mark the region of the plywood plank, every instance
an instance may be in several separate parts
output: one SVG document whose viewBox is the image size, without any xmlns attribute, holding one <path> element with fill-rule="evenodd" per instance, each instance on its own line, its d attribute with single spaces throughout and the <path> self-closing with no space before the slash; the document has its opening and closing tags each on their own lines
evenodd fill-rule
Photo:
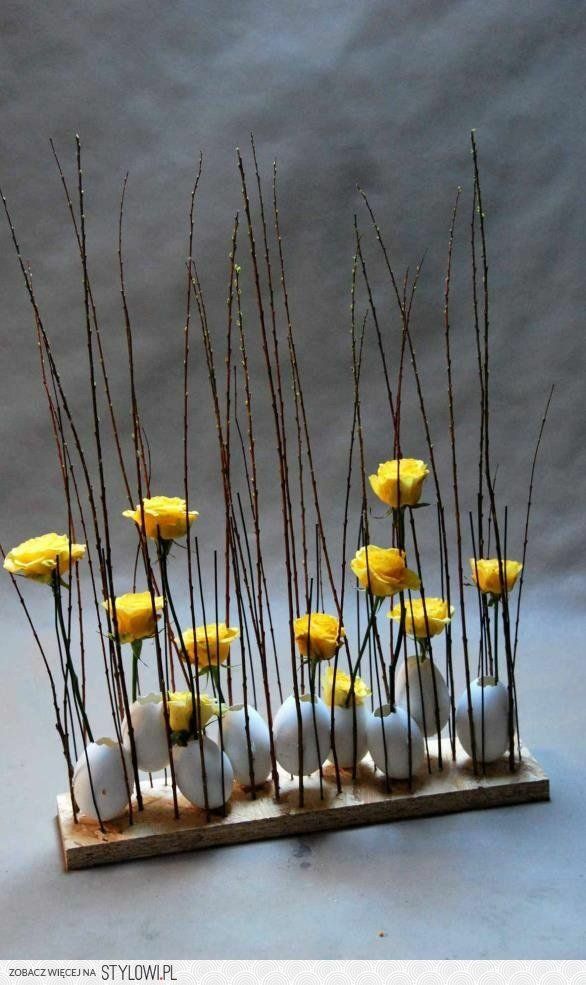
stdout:
<svg viewBox="0 0 586 985">
<path fill-rule="evenodd" d="M 58 796 L 58 821 L 66 870 L 72 870 L 115 862 L 289 835 L 295 835 L 359 825 L 516 804 L 549 799 L 549 780 L 535 759 L 524 748 L 522 763 L 514 773 L 510 773 L 506 759 L 486 767 L 486 775 L 475 776 L 469 758 L 459 749 L 456 762 L 446 759 L 447 742 L 444 746 L 444 769 L 439 772 L 433 745 L 431 776 L 425 767 L 414 780 L 411 792 L 407 783 L 393 781 L 391 794 L 386 792 L 384 779 L 367 757 L 359 766 L 357 780 L 353 781 L 350 773 L 342 771 L 342 793 L 337 792 L 333 767 L 324 768 L 322 799 L 318 773 L 305 780 L 305 806 L 299 809 L 297 780 L 281 772 L 281 796 L 279 804 L 274 801 L 270 784 L 258 791 L 256 800 L 236 785 L 225 817 L 213 813 L 208 821 L 205 812 L 193 807 L 179 794 L 180 819 L 173 817 L 171 788 L 161 780 L 143 784 L 144 812 L 135 812 L 135 822 L 131 827 L 126 817 L 107 822 L 105 833 L 100 832 L 96 823 L 82 820 L 74 824 L 68 793 Z"/>
</svg>

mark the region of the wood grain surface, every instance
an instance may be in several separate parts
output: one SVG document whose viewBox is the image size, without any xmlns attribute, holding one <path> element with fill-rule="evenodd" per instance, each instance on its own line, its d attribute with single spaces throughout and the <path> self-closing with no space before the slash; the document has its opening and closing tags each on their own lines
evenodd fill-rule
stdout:
<svg viewBox="0 0 586 985">
<path fill-rule="evenodd" d="M 549 780 L 535 759 L 524 748 L 522 764 L 513 774 L 505 758 L 486 767 L 486 775 L 475 776 L 469 758 L 459 748 L 456 764 L 446 757 L 449 744 L 444 742 L 444 770 L 438 771 L 434 746 L 430 743 L 432 774 L 428 773 L 426 764 L 413 781 L 411 793 L 406 782 L 393 781 L 391 793 L 386 792 L 384 779 L 368 757 L 359 765 L 356 783 L 348 771 L 341 771 L 342 793 L 337 793 L 334 769 L 330 766 L 324 767 L 323 800 L 320 796 L 319 774 L 304 779 L 305 807 L 298 808 L 298 781 L 280 771 L 281 793 L 279 804 L 273 799 L 271 783 L 258 790 L 256 800 L 236 784 L 225 817 L 213 812 L 208 821 L 205 812 L 192 806 L 179 794 L 180 818 L 173 818 L 171 787 L 158 779 L 143 784 L 144 812 L 134 811 L 134 825 L 129 825 L 127 816 L 105 823 L 106 833 L 100 832 L 96 823 L 81 819 L 74 824 L 68 793 L 57 798 L 58 819 L 65 869 L 70 870 L 134 859 L 290 835 L 295 835 L 359 825 L 510 805 L 549 799 Z"/>
</svg>

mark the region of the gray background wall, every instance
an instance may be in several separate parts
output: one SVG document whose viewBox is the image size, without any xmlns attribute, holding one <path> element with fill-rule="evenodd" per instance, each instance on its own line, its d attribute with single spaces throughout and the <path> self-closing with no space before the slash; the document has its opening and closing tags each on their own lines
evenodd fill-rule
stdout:
<svg viewBox="0 0 586 985">
<path fill-rule="evenodd" d="M 188 198 L 200 149 L 205 160 L 197 220 L 197 252 L 213 325 L 223 331 L 228 247 L 233 213 L 241 205 L 234 150 L 254 130 L 264 175 L 279 160 L 282 216 L 293 311 L 329 529 L 337 537 L 351 400 L 348 325 L 353 213 L 360 210 L 356 181 L 369 191 L 401 272 L 428 250 L 417 299 L 414 328 L 442 472 L 447 478 L 446 407 L 441 365 L 441 323 L 447 230 L 456 186 L 464 186 L 454 273 L 453 312 L 459 445 L 467 502 L 477 424 L 467 242 L 471 180 L 469 128 L 477 127 L 489 236 L 492 296 L 494 444 L 503 501 L 511 506 L 512 541 L 520 547 L 520 526 L 532 445 L 549 385 L 557 385 L 539 473 L 527 589 L 524 685 L 527 739 L 558 774 L 559 818 L 543 807 L 541 837 L 576 818 L 583 805 L 572 793 L 580 708 L 574 697 L 583 685 L 582 622 L 584 533 L 582 219 L 584 4 L 571 2 L 299 3 L 34 4 L 5 1 L 1 11 L 0 173 L 72 404 L 84 421 L 88 407 L 80 274 L 66 210 L 48 145 L 51 135 L 72 176 L 74 132 L 83 137 L 91 272 L 111 367 L 114 396 L 128 440 L 126 379 L 116 264 L 117 209 L 123 173 L 130 171 L 126 217 L 126 262 L 144 417 L 155 457 L 154 484 L 168 492 L 180 478 L 181 370 Z M 448 910 L 426 942 L 408 918 L 410 902 L 392 916 L 394 933 L 387 952 L 375 936 L 387 903 L 347 902 L 357 873 L 344 865 L 336 891 L 345 912 L 327 942 L 309 928 L 310 906 L 296 928 L 309 956 L 495 956 L 578 956 L 579 932 L 566 905 L 576 894 L 571 828 L 551 857 L 548 872 L 534 874 L 529 849 L 541 851 L 530 815 L 523 830 L 528 858 L 511 869 L 506 840 L 498 846 L 509 868 L 507 903 L 493 885 L 481 912 L 464 917 L 482 928 L 480 938 L 445 929 L 463 900 L 440 858 L 422 907 L 432 911 L 436 893 Z M 32 322 L 6 229 L 2 226 L 0 274 L 2 369 L 0 432 L 2 459 L 0 531 L 5 547 L 43 529 L 65 526 L 54 455 L 38 372 Z M 24 866 L 51 896 L 58 876 L 48 823 L 53 794 L 62 781 L 57 748 L 45 748 L 51 731 L 42 675 L 6 581 L 0 595 L 5 642 L 2 659 L 12 712 L 2 720 L 12 800 L 26 816 L 26 837 L 15 831 L 5 804 L 10 885 L 17 894 Z M 5 952 L 97 956 L 112 949 L 138 955 L 173 949 L 187 956 L 297 956 L 293 934 L 263 925 L 263 911 L 220 943 L 190 938 L 145 916 L 139 931 L 127 907 L 108 925 L 99 907 L 113 883 L 102 874 L 58 881 L 64 918 L 90 885 L 96 888 L 93 931 L 83 939 L 53 940 L 45 920 L 37 921 L 36 939 L 9 915 Z M 448 819 L 420 825 L 421 835 L 353 832 L 323 846 L 311 872 L 299 870 L 294 847 L 250 848 L 230 854 L 235 894 L 240 866 L 272 865 L 276 880 L 292 880 L 316 908 L 322 900 L 324 866 L 337 844 L 368 853 L 373 877 L 384 851 L 390 879 L 408 884 L 415 853 L 399 861 L 384 839 L 429 838 L 460 840 L 460 826 L 492 850 L 491 820 Z M 200 510 L 199 533 L 207 557 L 219 541 L 217 456 L 203 361 L 194 344 L 192 450 L 194 500 Z M 141 877 L 157 879 L 163 902 L 182 870 L 186 899 L 197 900 L 196 877 L 224 873 L 226 856 L 213 852 L 203 860 L 158 863 L 107 876 L 136 893 Z M 374 466 L 391 452 L 380 371 L 370 355 L 365 403 L 367 461 Z M 552 893 L 552 927 L 533 921 L 530 933 L 516 911 L 506 929 L 497 929 L 512 900 L 546 891 Z M 271 493 L 274 459 L 268 448 L 264 452 L 267 553 L 277 571 L 279 554 L 277 500 Z M 397 324 L 375 252 L 367 248 L 393 359 L 398 347 Z M 413 388 L 409 379 L 404 414 L 404 447 L 425 457 Z M 124 579 L 133 532 L 120 520 L 116 558 Z M 270 435 L 264 384 L 254 394 L 261 441 Z M 520 843 L 517 815 L 507 821 L 515 851 Z M 31 731 L 26 755 L 14 736 Z M 38 605 L 42 630 L 50 633 L 50 617 Z M 109 463 L 114 503 L 117 495 L 115 468 Z"/>
</svg>

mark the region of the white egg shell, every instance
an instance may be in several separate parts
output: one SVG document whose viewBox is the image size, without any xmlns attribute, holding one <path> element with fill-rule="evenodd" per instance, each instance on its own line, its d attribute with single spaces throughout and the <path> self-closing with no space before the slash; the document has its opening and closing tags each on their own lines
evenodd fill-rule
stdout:
<svg viewBox="0 0 586 985">
<path fill-rule="evenodd" d="M 409 717 L 403 708 L 396 706 L 394 712 L 386 705 L 376 710 L 370 717 L 367 726 L 368 749 L 377 768 L 390 777 L 396 779 L 408 779 L 410 774 L 409 767 L 409 732 L 411 737 L 411 774 L 415 775 L 422 765 L 424 758 L 424 742 L 417 723 Z"/>
<path fill-rule="evenodd" d="M 165 725 L 163 703 L 161 695 L 153 693 L 139 699 L 130 706 L 130 716 L 133 726 L 138 768 L 147 772 L 155 772 L 165 769 L 169 764 L 169 753 Z M 126 718 L 121 729 L 125 746 L 130 748 Z"/>
<path fill-rule="evenodd" d="M 222 719 L 222 730 L 224 750 L 230 760 L 236 781 L 245 786 L 251 786 L 251 768 L 250 758 L 252 759 L 253 786 L 261 786 L 271 774 L 270 735 L 267 724 L 257 710 L 250 706 L 236 705 L 229 709 Z M 250 756 L 249 755 L 249 739 L 250 743 Z"/>
<path fill-rule="evenodd" d="M 330 748 L 330 715 L 324 702 L 317 696 L 313 705 L 310 694 L 299 696 L 302 725 L 303 773 L 308 776 L 315 771 L 326 761 Z M 274 719 L 273 730 L 276 758 L 284 770 L 293 775 L 299 775 L 299 743 L 297 709 L 294 696 L 290 695 L 279 709 Z"/>
<path fill-rule="evenodd" d="M 396 703 L 409 713 L 422 732 L 429 737 L 439 734 L 448 722 L 450 711 L 450 701 L 447 685 L 439 669 L 427 658 L 423 660 L 416 656 L 410 656 L 399 668 L 396 684 Z M 409 700 L 407 700 L 407 683 L 409 687 Z"/>
<path fill-rule="evenodd" d="M 367 721 L 370 716 L 370 712 L 366 705 L 356 705 L 356 750 L 354 746 L 354 708 L 336 705 L 334 709 L 334 740 L 337 763 L 340 768 L 353 769 L 354 762 L 359 763 L 365 756 L 368 748 L 367 735 Z M 329 762 L 334 763 L 333 750 L 328 757 Z"/>
<path fill-rule="evenodd" d="M 499 759 L 505 752 L 509 744 L 508 716 L 509 712 L 509 701 L 507 687 L 501 682 L 495 683 L 494 678 L 487 677 L 471 682 L 470 686 L 473 724 L 477 759 L 482 762 L 489 763 Z M 465 690 L 458 703 L 456 711 L 456 727 L 458 739 L 468 755 L 472 757 L 472 747 L 467 690 Z"/>
<path fill-rule="evenodd" d="M 173 754 L 176 782 L 182 794 L 195 806 L 202 809 L 206 808 L 200 746 L 199 739 L 190 741 L 185 747 L 178 746 L 174 748 Z M 208 806 L 211 811 L 223 806 L 230 799 L 233 783 L 233 770 L 227 755 L 221 751 L 217 744 L 208 737 L 203 736 L 203 755 L 205 766 Z"/>
<path fill-rule="evenodd" d="M 118 743 L 108 738 L 101 738 L 89 744 L 76 763 L 73 778 L 73 790 L 75 799 L 82 813 L 93 820 L 98 820 L 97 806 L 101 820 L 106 821 L 120 816 L 128 806 L 128 796 L 124 768 L 126 766 L 126 778 L 131 791 L 134 787 L 134 778 L 130 753 L 124 746 L 120 747 Z"/>
</svg>

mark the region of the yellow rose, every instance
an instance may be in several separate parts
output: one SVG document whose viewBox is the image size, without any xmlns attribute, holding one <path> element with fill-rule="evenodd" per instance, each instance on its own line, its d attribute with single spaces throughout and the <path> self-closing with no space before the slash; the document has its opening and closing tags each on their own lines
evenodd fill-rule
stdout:
<svg viewBox="0 0 586 985">
<path fill-rule="evenodd" d="M 196 627 L 195 634 L 192 629 L 187 629 L 181 634 L 181 639 L 177 636 L 174 640 L 180 648 L 180 656 L 182 653 L 181 640 L 188 656 L 189 662 L 197 666 L 200 671 L 222 664 L 228 659 L 231 643 L 238 638 L 240 634 L 237 628 L 228 627 L 224 623 Z"/>
<path fill-rule="evenodd" d="M 472 559 L 470 561 L 473 582 L 477 585 L 483 593 L 489 593 L 493 595 L 500 595 L 502 591 L 501 574 L 504 565 L 506 569 L 506 576 L 502 579 L 506 584 L 507 593 L 512 590 L 521 572 L 523 565 L 515 560 L 508 560 L 499 566 L 499 559 Z"/>
<path fill-rule="evenodd" d="M 337 668 L 336 672 L 332 666 L 326 667 L 322 688 L 324 700 L 328 706 L 336 705 L 342 707 L 346 706 L 351 686 L 351 677 Z M 354 701 L 357 706 L 363 704 L 365 699 L 372 693 L 365 683 L 360 677 L 356 676 L 354 683 Z"/>
<path fill-rule="evenodd" d="M 185 500 L 178 497 L 155 496 L 157 497 L 143 499 L 144 519 L 145 532 L 148 537 L 156 540 L 158 535 L 163 540 L 173 540 L 186 535 L 188 527 L 199 515 L 196 511 L 189 511 L 189 523 L 187 521 Z M 125 510 L 122 515 L 133 520 L 140 528 L 142 524 L 142 515 L 140 505 L 134 510 Z"/>
<path fill-rule="evenodd" d="M 42 583 L 50 583 L 54 572 L 58 567 L 59 573 L 62 577 L 68 570 L 71 562 L 76 562 L 84 557 L 87 545 L 70 543 L 68 536 L 63 534 L 50 533 L 27 540 L 11 550 L 6 556 L 4 562 L 4 568 L 13 575 L 21 575 Z"/>
<path fill-rule="evenodd" d="M 300 654 L 312 660 L 331 660 L 339 648 L 346 634 L 344 628 L 340 627 L 338 617 L 318 612 L 314 612 L 295 619 L 293 624 L 295 638 Z"/>
<path fill-rule="evenodd" d="M 119 641 L 123 644 L 130 643 L 152 637 L 156 634 L 156 619 L 153 615 L 153 609 L 150 591 L 139 593 L 130 593 L 119 596 L 115 599 L 115 606 Z M 164 602 L 163 597 L 154 597 L 154 604 L 156 613 L 162 611 Z M 112 615 L 112 608 L 111 599 L 103 602 L 102 606 Z"/>
<path fill-rule="evenodd" d="M 420 586 L 420 581 L 416 573 L 406 567 L 405 558 L 405 553 L 397 548 L 381 548 L 374 545 L 368 545 L 359 549 L 350 565 L 362 588 L 369 588 L 373 595 L 379 597 L 387 597 L 402 591 L 409 589 L 417 590 Z"/>
<path fill-rule="evenodd" d="M 168 696 L 168 705 L 170 729 L 175 732 L 189 731 L 194 711 L 198 706 L 197 692 L 195 696 L 195 706 L 190 691 L 170 692 Z M 205 693 L 200 693 L 199 700 L 199 713 L 196 709 L 194 725 L 196 731 L 200 728 L 204 728 L 213 716 L 219 714 L 219 704 L 213 697 Z"/>
<path fill-rule="evenodd" d="M 455 610 L 453 606 L 448 609 L 447 601 L 437 598 L 425 598 L 425 606 L 423 599 L 419 598 L 414 600 L 405 600 L 405 631 L 414 637 L 423 639 L 437 635 L 443 631 L 450 622 Z M 400 602 L 388 613 L 388 617 L 398 622 L 401 620 L 401 607 Z"/>
<path fill-rule="evenodd" d="M 376 495 L 385 503 L 394 508 L 406 506 L 415 506 L 420 500 L 424 479 L 430 473 L 424 461 L 408 458 L 388 461 L 380 464 L 376 475 L 370 475 L 369 480 L 372 488 Z"/>
</svg>

